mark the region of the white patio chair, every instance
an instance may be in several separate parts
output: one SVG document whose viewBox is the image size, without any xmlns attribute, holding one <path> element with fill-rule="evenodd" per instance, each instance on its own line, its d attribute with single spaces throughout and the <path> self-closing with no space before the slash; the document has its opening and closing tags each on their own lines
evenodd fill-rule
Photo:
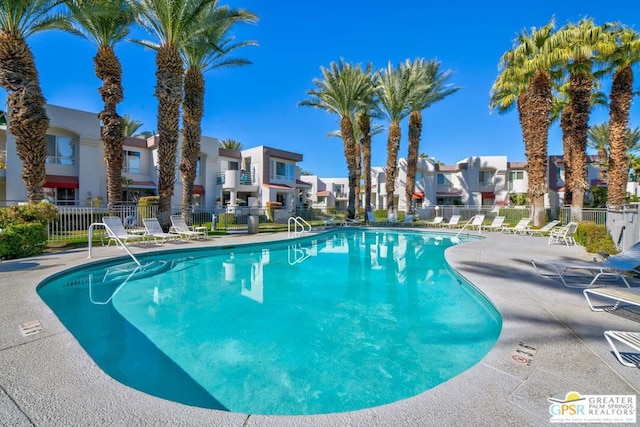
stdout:
<svg viewBox="0 0 640 427">
<path fill-rule="evenodd" d="M 426 220 L 425 225 L 430 226 L 439 226 L 443 223 L 444 219 L 444 217 L 442 216 L 437 216 L 431 221 L 427 221 Z"/>
<path fill-rule="evenodd" d="M 206 231 L 197 231 L 188 226 L 183 216 L 181 215 L 171 215 L 170 218 L 172 225 L 169 231 L 172 234 L 178 235 L 182 239 L 189 239 L 193 238 L 198 239 L 202 236 L 203 240 L 206 236 Z"/>
<path fill-rule="evenodd" d="M 143 222 L 146 232 L 146 236 L 149 238 L 153 238 L 156 244 L 163 243 L 168 240 L 176 240 L 177 235 L 172 233 L 165 233 L 162 229 L 160 224 L 157 218 L 143 218 Z"/>
<path fill-rule="evenodd" d="M 529 234 L 529 223 L 531 222 L 531 218 L 523 218 L 513 227 L 509 227 L 505 226 L 500 230 L 505 233 L 510 233 L 522 235 L 525 235 Z"/>
<path fill-rule="evenodd" d="M 506 217 L 504 216 L 496 216 L 493 220 L 491 224 L 485 227 L 486 230 L 493 231 L 498 231 L 502 229 Z"/>
<path fill-rule="evenodd" d="M 127 232 L 120 217 L 112 216 L 102 217 L 102 222 L 104 225 L 109 239 L 107 245 L 108 247 L 112 242 L 117 245 L 121 242 L 125 244 L 131 241 L 140 243 L 144 238 L 144 236 L 140 234 L 132 234 Z"/>
<path fill-rule="evenodd" d="M 553 228 L 549 234 L 549 238 L 548 245 L 555 244 L 564 244 L 568 246 L 576 245 L 576 242 L 574 236 L 576 232 L 578 227 L 578 223 L 574 222 L 569 222 L 566 226 L 554 229 Z"/>
<path fill-rule="evenodd" d="M 459 215 L 452 215 L 447 223 L 442 223 L 440 227 L 455 228 L 459 226 L 460 219 L 462 217 Z"/>
</svg>

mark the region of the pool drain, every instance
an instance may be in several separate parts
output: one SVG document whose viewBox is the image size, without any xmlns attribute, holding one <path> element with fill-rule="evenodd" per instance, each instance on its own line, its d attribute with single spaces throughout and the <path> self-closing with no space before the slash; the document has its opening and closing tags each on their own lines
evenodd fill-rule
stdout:
<svg viewBox="0 0 640 427">
<path fill-rule="evenodd" d="M 44 329 L 38 320 L 34 320 L 20 325 L 20 329 L 23 336 L 23 337 L 27 337 L 44 331 Z"/>
</svg>

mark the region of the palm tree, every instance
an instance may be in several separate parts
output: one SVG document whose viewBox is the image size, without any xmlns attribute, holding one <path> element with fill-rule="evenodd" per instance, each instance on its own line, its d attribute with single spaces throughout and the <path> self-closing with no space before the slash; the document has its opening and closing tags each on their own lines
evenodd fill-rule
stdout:
<svg viewBox="0 0 640 427">
<path fill-rule="evenodd" d="M 626 186 L 628 175 L 628 169 L 627 148 L 625 144 L 629 113 L 633 91 L 633 71 L 632 66 L 640 61 L 640 37 L 636 31 L 628 28 L 617 26 L 610 26 L 607 30 L 611 36 L 607 48 L 603 48 L 603 52 L 606 59 L 615 69 L 612 80 L 610 95 L 610 115 L 609 128 L 610 132 L 609 185 L 607 205 L 611 207 L 618 207 L 623 204 L 626 193 Z"/>
<path fill-rule="evenodd" d="M 33 54 L 27 43 L 27 38 L 36 33 L 61 26 L 66 18 L 63 12 L 54 10 L 64 2 L 60 0 L 0 0 L 0 85 L 8 92 L 7 103 L 9 130 L 15 137 L 17 154 L 23 163 L 22 178 L 25 184 L 29 203 L 38 203 L 44 198 L 43 185 L 46 179 L 45 162 L 47 155 L 47 149 L 45 138 L 49 125 L 49 120 L 45 107 L 46 102 L 41 88 Z"/>
<path fill-rule="evenodd" d="M 430 60 L 418 59 L 411 63 L 405 65 L 410 67 L 413 73 L 417 73 L 417 78 L 423 80 L 423 88 L 412 101 L 409 119 L 408 144 L 406 190 L 406 211 L 409 215 L 411 208 L 412 199 L 415 189 L 415 178 L 417 170 L 417 165 L 422 127 L 422 111 L 428 108 L 436 102 L 440 101 L 459 90 L 461 87 L 453 87 L 447 83 L 452 74 L 452 70 L 442 71 L 440 69 L 441 63 L 437 60 Z"/>
<path fill-rule="evenodd" d="M 532 216 L 535 226 L 541 226 L 545 223 L 544 197 L 546 193 L 547 151 L 547 143 L 553 100 L 551 88 L 551 70 L 554 63 L 552 53 L 551 37 L 554 25 L 552 21 L 540 29 L 524 30 L 514 39 L 514 48 L 504 53 L 500 61 L 501 73 L 492 87 L 490 107 L 504 113 L 517 105 L 527 160 L 528 184 L 528 194 L 532 204 Z"/>
<path fill-rule="evenodd" d="M 234 139 L 230 138 L 227 138 L 220 141 L 219 144 L 220 147 L 225 149 L 237 151 L 241 151 L 243 148 L 243 144 L 240 142 Z"/>
<path fill-rule="evenodd" d="M 133 119 L 127 114 L 124 114 L 122 117 L 124 128 L 123 132 L 124 136 L 134 136 L 138 130 L 142 127 L 143 123 L 141 121 Z"/>
<path fill-rule="evenodd" d="M 300 102 L 298 106 L 309 106 L 322 109 L 330 113 L 337 114 L 340 118 L 340 131 L 343 141 L 344 150 L 348 171 L 349 193 L 347 212 L 347 218 L 355 218 L 355 205 L 356 189 L 359 178 L 359 162 L 352 117 L 363 105 L 364 100 L 369 99 L 367 94 L 371 87 L 372 72 L 370 63 L 364 71 L 360 65 L 354 66 L 340 59 L 339 63 L 331 63 L 330 68 L 320 67 L 324 79 L 314 79 L 313 83 L 318 87 L 307 92 L 312 98 Z"/>
<path fill-rule="evenodd" d="M 245 46 L 258 44 L 253 41 L 234 43 L 229 31 L 236 23 L 253 23 L 257 21 L 257 15 L 241 9 L 231 9 L 226 6 L 218 7 L 218 2 L 215 0 L 208 15 L 204 16 L 202 24 L 204 31 L 184 45 L 182 49 L 183 60 L 187 67 L 184 84 L 183 123 L 182 156 L 180 168 L 183 185 L 181 209 L 184 215 L 191 205 L 198 158 L 200 152 L 201 126 L 204 108 L 204 94 L 205 88 L 204 75 L 205 71 L 226 67 L 247 65 L 251 62 L 245 59 L 227 56 L 232 52 Z"/>
<path fill-rule="evenodd" d="M 608 122 L 590 127 L 588 134 L 588 139 L 587 143 L 588 147 L 597 150 L 599 159 L 600 171 L 600 179 L 607 182 L 607 171 L 609 162 L 610 142 L 610 135 Z M 629 160 L 633 157 L 635 152 L 640 151 L 640 126 L 634 129 L 627 128 L 625 133 L 626 137 L 625 142 L 626 150 L 626 154 Z"/>
<path fill-rule="evenodd" d="M 123 148 L 125 133 L 125 122 L 117 112 L 117 105 L 123 100 L 122 71 L 121 64 L 114 50 L 116 44 L 124 40 L 128 34 L 131 25 L 134 21 L 134 15 L 129 0 L 67 0 L 66 4 L 71 12 L 71 32 L 85 38 L 96 46 L 97 52 L 94 61 L 96 75 L 102 80 L 103 86 L 99 89 L 104 105 L 103 110 L 97 115 L 102 122 L 101 135 L 105 152 L 105 162 L 107 166 L 107 186 L 108 204 L 110 211 L 122 198 L 122 167 L 124 159 Z"/>
<path fill-rule="evenodd" d="M 592 92 L 594 87 L 593 62 L 599 46 L 602 42 L 604 34 L 603 28 L 595 25 L 592 19 L 584 18 L 577 25 L 571 24 L 563 28 L 554 35 L 554 41 L 557 45 L 555 52 L 562 64 L 569 71 L 568 90 L 569 103 L 565 108 L 561 122 L 565 147 L 565 168 L 570 170 L 566 184 L 570 191 L 572 210 L 572 219 L 581 221 L 585 192 L 588 186 L 586 171 L 587 161 L 586 154 L 588 123 L 591 110 L 591 104 Z"/>
<path fill-rule="evenodd" d="M 207 15 L 214 0 L 141 0 L 137 3 L 138 9 L 137 19 L 140 25 L 156 38 L 157 42 L 138 40 L 137 42 L 156 51 L 156 87 L 155 96 L 158 101 L 158 183 L 159 203 L 157 217 L 165 232 L 169 227 L 171 208 L 171 200 L 174 190 L 179 130 L 180 107 L 183 97 L 183 62 L 180 52 L 190 38 L 195 37 L 205 29 L 202 27 L 203 17 Z"/>
<path fill-rule="evenodd" d="M 377 93 L 379 101 L 379 114 L 389 122 L 387 144 L 386 183 L 385 183 L 387 198 L 387 210 L 389 214 L 395 212 L 395 184 L 397 173 L 397 163 L 401 134 L 400 122 L 410 114 L 412 105 L 417 94 L 424 89 L 424 84 L 415 73 L 411 71 L 410 63 L 407 59 L 406 63 L 394 69 L 390 61 L 381 75 L 377 89 Z"/>
</svg>

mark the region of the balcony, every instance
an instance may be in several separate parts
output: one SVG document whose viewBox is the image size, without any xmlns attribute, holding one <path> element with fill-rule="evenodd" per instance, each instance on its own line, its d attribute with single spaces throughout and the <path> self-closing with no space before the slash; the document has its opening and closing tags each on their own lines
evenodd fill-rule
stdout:
<svg viewBox="0 0 640 427">
<path fill-rule="evenodd" d="M 258 179 L 249 172 L 234 170 L 226 170 L 228 171 L 221 172 L 216 175 L 216 184 L 222 185 L 223 189 L 237 190 L 242 191 L 257 191 L 258 187 Z"/>
</svg>

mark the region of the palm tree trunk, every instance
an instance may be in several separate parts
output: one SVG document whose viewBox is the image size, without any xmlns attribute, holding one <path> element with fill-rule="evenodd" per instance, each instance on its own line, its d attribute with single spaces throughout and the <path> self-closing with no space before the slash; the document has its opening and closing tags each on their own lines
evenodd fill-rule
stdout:
<svg viewBox="0 0 640 427">
<path fill-rule="evenodd" d="M 104 105 L 104 109 L 98 116 L 102 122 L 101 134 L 104 145 L 104 158 L 107 169 L 107 191 L 109 212 L 113 214 L 115 204 L 122 200 L 122 177 L 124 130 L 124 120 L 117 114 L 116 107 L 123 100 L 122 71 L 120 62 L 111 47 L 100 47 L 94 59 L 94 64 L 97 77 L 103 81 L 103 86 L 99 89 Z"/>
<path fill-rule="evenodd" d="M 362 169 L 364 177 L 364 203 L 365 213 L 371 209 L 371 149 L 370 118 L 366 111 L 359 115 L 358 120 L 358 124 L 362 136 L 360 141 L 362 156 Z"/>
<path fill-rule="evenodd" d="M 588 186 L 586 171 L 587 162 L 586 155 L 588 124 L 590 112 L 590 100 L 593 83 L 592 78 L 590 74 L 581 73 L 571 76 L 570 83 L 571 101 L 572 105 L 571 134 L 572 153 L 571 157 L 572 165 L 571 169 L 572 183 L 571 187 L 572 193 L 572 220 L 577 221 L 582 220 L 582 211 L 584 204 L 585 193 Z"/>
<path fill-rule="evenodd" d="M 626 154 L 627 148 L 625 143 L 626 139 L 626 131 L 633 90 L 633 72 L 630 66 L 626 66 L 616 70 L 613 77 L 610 98 L 610 120 L 609 124 L 610 138 L 610 153 L 609 176 L 608 187 L 609 185 L 607 205 L 610 207 L 618 208 L 622 206 L 625 200 L 628 171 L 628 159 Z"/>
<path fill-rule="evenodd" d="M 409 119 L 408 144 L 407 169 L 406 172 L 406 213 L 410 215 L 412 206 L 412 198 L 415 191 L 415 178 L 417 170 L 417 163 L 418 159 L 422 125 L 422 120 L 421 111 L 415 110 L 411 112 Z"/>
<path fill-rule="evenodd" d="M 354 202 L 355 208 L 355 217 L 359 219 L 360 213 L 360 204 L 361 194 L 360 195 L 361 186 L 360 185 L 362 173 L 362 152 L 360 144 L 355 140 L 355 132 L 354 137 L 355 157 L 356 165 L 357 177 L 355 185 L 355 198 Z"/>
<path fill-rule="evenodd" d="M 541 226 L 545 223 L 544 196 L 547 191 L 546 179 L 547 165 L 547 144 L 550 121 L 550 113 L 552 106 L 551 80 L 547 72 L 539 71 L 532 77 L 529 87 L 526 107 L 527 111 L 524 124 L 529 129 L 526 134 L 530 135 L 531 141 L 525 144 L 528 148 L 527 169 L 529 181 L 528 193 L 532 204 L 532 211 L 531 215 L 535 226 Z"/>
<path fill-rule="evenodd" d="M 571 119 L 572 121 L 572 109 L 570 104 L 567 104 L 563 109 L 560 120 L 560 126 L 562 130 L 563 151 L 564 173 L 564 205 L 572 204 L 573 195 L 572 190 L 573 186 L 571 173 L 573 166 L 572 157 L 573 153 L 572 149 L 573 145 L 572 139 L 573 137 Z"/>
<path fill-rule="evenodd" d="M 171 200 L 174 190 L 176 168 L 177 148 L 179 133 L 180 106 L 182 99 L 182 88 L 183 64 L 176 45 L 163 45 L 158 51 L 156 57 L 157 70 L 156 75 L 157 83 L 155 95 L 158 100 L 158 131 L 159 135 L 158 146 L 158 179 L 159 205 L 157 218 L 166 232 L 170 226 Z"/>
<path fill-rule="evenodd" d="M 49 123 L 45 107 L 45 100 L 41 89 L 33 55 L 24 38 L 13 33 L 0 32 L 0 85 L 8 91 L 7 103 L 9 131 L 15 136 L 17 153 L 23 163 L 22 178 L 27 188 L 27 199 L 29 203 L 38 203 L 44 198 L 43 185 L 46 179 L 45 163 L 47 155 L 47 148 L 45 138 Z"/>
<path fill-rule="evenodd" d="M 351 219 L 355 218 L 355 201 L 356 197 L 355 193 L 357 184 L 358 176 L 357 161 L 356 154 L 357 156 L 356 143 L 353 129 L 353 125 L 348 115 L 342 117 L 340 124 L 341 133 L 343 140 L 344 152 L 347 163 L 348 171 L 349 194 L 347 212 L 347 217 Z"/>
<path fill-rule="evenodd" d="M 390 214 L 395 212 L 394 197 L 395 184 L 397 171 L 397 161 L 401 136 L 401 131 L 399 123 L 396 121 L 391 121 L 388 132 L 387 151 L 386 180 L 385 187 L 386 187 L 387 203 L 387 212 Z"/>
<path fill-rule="evenodd" d="M 183 122 L 182 159 L 180 168 L 183 184 L 183 188 L 181 208 L 183 214 L 186 218 L 192 201 L 193 191 L 193 187 L 196 175 L 196 169 L 198 156 L 200 152 L 201 124 L 203 113 L 205 83 L 202 73 L 193 67 L 188 69 L 185 75 L 184 90 L 185 92 L 183 110 Z"/>
</svg>

